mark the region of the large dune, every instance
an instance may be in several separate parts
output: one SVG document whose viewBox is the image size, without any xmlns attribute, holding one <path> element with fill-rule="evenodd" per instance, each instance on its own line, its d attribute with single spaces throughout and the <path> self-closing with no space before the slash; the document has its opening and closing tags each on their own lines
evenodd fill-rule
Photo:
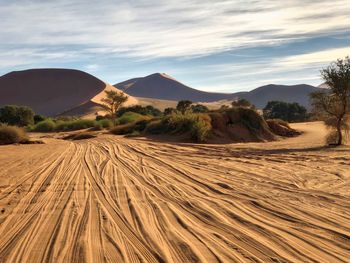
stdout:
<svg viewBox="0 0 350 263">
<path fill-rule="evenodd" d="M 0 77 L 0 106 L 12 104 L 30 106 L 36 113 L 49 116 L 53 116 L 70 113 L 73 115 L 77 114 L 82 115 L 91 114 L 91 110 L 97 107 L 106 89 L 116 89 L 95 77 L 87 73 L 81 71 L 68 69 L 33 69 L 22 71 L 12 72 Z M 129 103 L 136 103 L 135 99 L 130 96 Z"/>
<path fill-rule="evenodd" d="M 77 143 L 45 138 L 46 145 L 0 146 L 0 262 L 218 262 L 348 262 L 350 257 L 350 174 L 349 170 L 350 156 L 349 145 L 335 149 L 322 147 L 326 130 L 321 123 L 307 123 L 292 126 L 305 132 L 302 136 L 276 142 L 227 145 L 212 145 L 170 144 L 103 135 L 98 138 Z"/>
<path fill-rule="evenodd" d="M 289 102 L 296 102 L 306 107 L 310 108 L 309 94 L 320 89 L 306 84 L 294 85 L 268 85 L 260 87 L 248 92 L 226 93 L 210 92 L 206 92 L 194 89 L 178 81 L 169 75 L 162 73 L 157 73 L 141 78 L 135 78 L 117 84 L 114 86 L 125 91 L 129 94 L 137 97 L 160 100 L 169 101 L 190 100 L 196 102 L 204 102 L 231 101 L 239 98 L 243 98 L 247 99 L 257 107 L 261 108 L 265 107 L 268 101 L 275 100 Z M 158 101 L 160 105 L 163 105 L 162 101 Z"/>
<path fill-rule="evenodd" d="M 209 102 L 216 101 L 229 98 L 234 99 L 236 95 L 230 94 L 219 93 L 211 92 L 206 92 L 198 90 L 191 88 L 180 82 L 168 75 L 163 73 L 157 73 L 141 78 L 137 78 L 129 80 L 116 84 L 115 86 L 133 96 L 140 97 L 159 99 L 164 100 L 170 100 L 177 101 L 186 99 L 191 100 L 195 102 Z"/>
</svg>

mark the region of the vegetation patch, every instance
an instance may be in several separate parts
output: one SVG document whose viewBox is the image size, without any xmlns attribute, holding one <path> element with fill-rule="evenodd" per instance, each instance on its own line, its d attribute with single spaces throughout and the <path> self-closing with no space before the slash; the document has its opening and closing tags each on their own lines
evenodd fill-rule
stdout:
<svg viewBox="0 0 350 263">
<path fill-rule="evenodd" d="M 2 125 L 4 124 L 0 125 L 0 145 L 14 144 L 19 143 L 28 143 L 29 141 L 29 139 L 24 129 L 14 126 Z"/>
<path fill-rule="evenodd" d="M 116 123 L 121 125 L 135 122 L 148 119 L 151 119 L 151 117 L 139 114 L 140 113 L 130 112 L 125 112 L 122 116 L 116 119 Z"/>
<path fill-rule="evenodd" d="M 285 137 L 293 137 L 301 134 L 297 131 L 291 128 L 288 123 L 282 120 L 278 119 L 271 119 L 266 121 L 269 127 L 274 134 Z"/>
</svg>

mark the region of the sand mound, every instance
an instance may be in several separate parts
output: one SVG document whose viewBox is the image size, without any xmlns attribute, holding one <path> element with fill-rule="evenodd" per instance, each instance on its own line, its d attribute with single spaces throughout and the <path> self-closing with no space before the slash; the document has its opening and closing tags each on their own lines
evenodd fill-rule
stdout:
<svg viewBox="0 0 350 263">
<path fill-rule="evenodd" d="M 93 119 L 98 115 L 104 115 L 106 114 L 105 110 L 101 107 L 102 101 L 102 99 L 106 97 L 105 91 L 113 90 L 117 91 L 121 91 L 116 88 L 108 84 L 104 84 L 106 85 L 104 89 L 99 93 L 90 99 L 89 101 L 82 104 L 59 115 L 64 116 L 79 116 L 83 118 L 89 119 Z M 130 106 L 135 105 L 139 103 L 138 99 L 135 98 L 131 96 L 128 96 L 128 101 L 122 105 L 127 107 Z"/>
<path fill-rule="evenodd" d="M 12 72 L 0 77 L 0 106 L 12 104 L 30 106 L 36 113 L 49 116 L 53 116 L 70 113 L 72 115 L 85 115 L 90 114 L 92 110 L 95 110 L 104 94 L 104 90 L 109 89 L 116 89 L 91 75 L 82 71 L 66 69 L 33 69 L 24 71 Z M 128 104 L 137 103 L 136 99 L 130 97 Z"/>
</svg>

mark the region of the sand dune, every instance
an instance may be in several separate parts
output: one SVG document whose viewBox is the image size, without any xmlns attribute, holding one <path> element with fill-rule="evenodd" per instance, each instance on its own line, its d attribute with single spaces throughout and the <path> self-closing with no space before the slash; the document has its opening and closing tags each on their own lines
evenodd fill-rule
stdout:
<svg viewBox="0 0 350 263">
<path fill-rule="evenodd" d="M 137 97 L 160 100 L 169 101 L 190 100 L 195 102 L 210 103 L 215 103 L 217 104 L 223 101 L 231 101 L 239 98 L 243 98 L 248 100 L 257 107 L 261 109 L 265 107 L 268 101 L 279 100 L 277 101 L 296 102 L 306 107 L 310 107 L 309 94 L 312 92 L 320 90 L 320 88 L 304 84 L 294 85 L 273 85 L 273 84 L 262 86 L 247 92 L 247 91 L 232 93 L 206 92 L 192 88 L 178 81 L 172 77 L 164 73 L 156 73 L 145 77 L 135 78 L 116 84 L 115 86 L 129 94 Z M 161 106 L 163 104 L 159 101 Z"/>
<path fill-rule="evenodd" d="M 12 72 L 0 77 L 0 106 L 7 105 L 18 105 L 29 106 L 38 114 L 42 114 L 47 116 L 68 115 L 90 115 L 97 110 L 101 98 L 104 94 L 104 90 L 116 89 L 114 87 L 85 72 L 69 69 L 33 69 L 28 70 Z M 128 104 L 135 104 L 137 100 L 130 96 Z"/>
<path fill-rule="evenodd" d="M 47 145 L 0 146 L 0 262 L 347 262 L 350 257 L 350 147 L 346 146 L 336 149 L 321 148 L 325 130 L 320 122 L 294 125 L 305 132 L 302 136 L 276 142 L 223 145 L 170 144 L 105 135 L 95 139 L 78 142 L 70 142 L 46 138 Z"/>
<path fill-rule="evenodd" d="M 116 88 L 106 83 L 104 89 L 93 97 L 88 101 L 76 107 L 62 113 L 59 115 L 68 116 L 79 116 L 88 119 L 95 119 L 96 115 L 104 115 L 107 113 L 101 106 L 103 103 L 102 99 L 106 97 L 106 95 L 105 91 L 109 91 L 112 90 L 121 92 Z M 131 96 L 128 96 L 128 100 L 122 106 L 126 107 L 134 105 L 139 104 L 139 103 L 138 99 Z"/>
</svg>

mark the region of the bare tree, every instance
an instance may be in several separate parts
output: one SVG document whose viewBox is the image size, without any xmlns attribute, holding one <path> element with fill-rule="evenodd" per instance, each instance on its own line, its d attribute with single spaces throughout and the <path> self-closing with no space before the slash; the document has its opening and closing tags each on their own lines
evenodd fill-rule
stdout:
<svg viewBox="0 0 350 263">
<path fill-rule="evenodd" d="M 325 89 L 324 91 L 312 93 L 311 96 L 312 104 L 315 112 L 323 117 L 326 125 L 335 132 L 331 133 L 336 145 L 341 145 L 343 142 L 343 132 L 350 129 L 349 128 L 350 98 L 350 57 L 346 57 L 345 59 L 340 59 L 330 64 L 330 66 L 325 69 L 321 70 L 321 75 L 327 85 L 328 85 L 329 89 Z"/>
<path fill-rule="evenodd" d="M 124 93 L 120 91 L 109 90 L 110 91 L 106 90 L 108 91 L 105 91 L 106 95 L 106 97 L 101 100 L 103 102 L 102 106 L 105 110 L 105 111 L 109 113 L 113 119 L 116 117 L 116 114 L 119 108 L 128 100 L 128 96 Z"/>
</svg>

